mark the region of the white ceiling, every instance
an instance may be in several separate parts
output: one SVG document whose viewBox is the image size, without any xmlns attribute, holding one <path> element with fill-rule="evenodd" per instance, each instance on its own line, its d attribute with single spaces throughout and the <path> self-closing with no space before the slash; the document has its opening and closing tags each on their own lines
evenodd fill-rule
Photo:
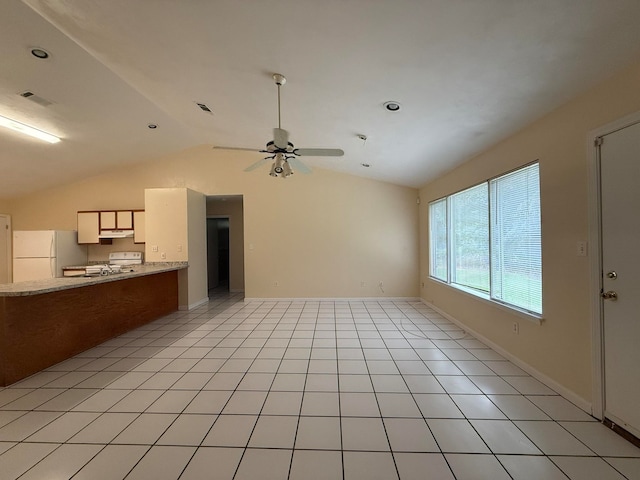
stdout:
<svg viewBox="0 0 640 480">
<path fill-rule="evenodd" d="M 261 148 L 270 138 L 277 123 L 276 88 L 270 74 L 280 72 L 289 80 L 282 90 L 282 123 L 296 147 L 343 148 L 343 158 L 305 158 L 307 164 L 415 187 L 423 184 L 487 148 L 624 67 L 640 60 L 640 2 L 633 0 L 81 0 L 1 0 L 0 15 L 0 114 L 61 136 L 63 141 L 53 146 L 26 139 L 9 131 L 0 131 L 0 198 L 9 198 L 100 173 L 115 166 L 138 162 L 200 144 Z M 54 103 L 45 108 L 17 95 L 27 89 Z M 29 53 L 32 46 L 40 46 L 52 53 L 49 60 L 38 60 Z M 387 113 L 381 105 L 391 99 L 403 104 L 399 113 Z M 239 171 L 261 157 L 249 153 Z M 194 102 L 206 103 L 214 114 L 203 113 Z M 224 158 L 226 152 L 214 149 L 210 155 Z M 357 138 L 357 133 L 369 136 L 366 144 Z M 155 131 L 147 129 L 149 122 L 159 125 Z"/>
</svg>

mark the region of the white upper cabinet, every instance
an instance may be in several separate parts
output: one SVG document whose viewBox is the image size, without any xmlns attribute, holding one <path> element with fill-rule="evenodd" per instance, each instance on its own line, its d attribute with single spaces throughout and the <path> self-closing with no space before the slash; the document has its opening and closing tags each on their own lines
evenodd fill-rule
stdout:
<svg viewBox="0 0 640 480">
<path fill-rule="evenodd" d="M 80 244 L 99 244 L 99 212 L 77 212 L 77 220 L 78 242 Z"/>
<path fill-rule="evenodd" d="M 145 211 L 134 211 L 133 214 L 134 236 L 134 243 L 145 243 Z"/>
<path fill-rule="evenodd" d="M 112 230 L 116 229 L 116 211 L 100 211 L 100 230 Z"/>
<path fill-rule="evenodd" d="M 134 243 L 145 243 L 145 220 L 144 211 L 124 210 L 110 210 L 108 211 L 81 211 L 77 213 L 78 244 L 88 244 L 111 243 L 111 238 L 122 238 L 133 235 L 134 237 Z"/>
<path fill-rule="evenodd" d="M 116 225 L 117 229 L 133 229 L 133 211 L 116 211 L 116 221 L 117 221 Z"/>
</svg>

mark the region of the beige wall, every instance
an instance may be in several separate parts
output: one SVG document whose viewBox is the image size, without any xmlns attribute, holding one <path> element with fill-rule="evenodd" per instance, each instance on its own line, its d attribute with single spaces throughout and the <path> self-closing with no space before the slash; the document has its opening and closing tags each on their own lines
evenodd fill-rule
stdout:
<svg viewBox="0 0 640 480">
<path fill-rule="evenodd" d="M 16 229 L 75 229 L 77 210 L 108 209 L 146 209 L 144 190 L 150 188 L 188 188 L 206 195 L 244 195 L 244 233 L 245 295 L 252 298 L 327 297 L 374 297 L 391 296 L 414 297 L 418 295 L 418 227 L 417 190 L 319 169 L 310 175 L 297 174 L 287 180 L 268 177 L 267 169 L 246 173 L 242 170 L 256 161 L 255 155 L 243 152 L 213 150 L 208 146 L 199 146 L 173 155 L 11 201 L 9 205 Z M 166 248 L 168 256 L 176 247 L 176 240 L 168 239 Z M 147 248 L 147 261 L 160 261 L 151 256 Z M 383 281 L 384 294 L 377 286 Z"/>
<path fill-rule="evenodd" d="M 188 213 L 187 188 L 154 188 L 145 190 L 145 227 L 146 231 L 145 260 L 149 262 L 188 262 Z"/>
<path fill-rule="evenodd" d="M 227 216 L 229 219 L 229 290 L 232 292 L 240 292 L 244 291 L 244 232 L 243 201 L 242 197 L 225 197 L 224 201 L 215 198 L 210 196 L 207 200 L 207 216 Z"/>
<path fill-rule="evenodd" d="M 576 256 L 576 243 L 588 239 L 588 132 L 596 128 L 640 109 L 640 65 L 636 65 L 576 99 L 448 174 L 422 188 L 419 193 L 422 200 L 420 212 L 421 278 L 425 283 L 421 297 L 456 318 L 586 401 L 591 402 L 591 328 L 589 286 L 589 258 Z M 544 323 L 539 326 L 507 311 L 428 279 L 428 202 L 537 159 L 540 161 L 543 258 L 543 295 Z M 511 334 L 512 322 L 519 322 L 520 335 Z"/>
<path fill-rule="evenodd" d="M 195 307 L 207 300 L 206 230 L 206 207 L 204 194 L 184 188 L 154 188 L 145 190 L 145 209 L 146 244 L 145 257 L 147 262 L 189 262 L 189 269 L 180 272 L 180 284 L 179 301 L 180 307 L 186 309 Z"/>
<path fill-rule="evenodd" d="M 188 257 L 189 266 L 188 273 L 188 280 L 189 284 L 188 293 L 188 306 L 191 308 L 208 301 L 207 273 L 206 224 L 206 199 L 204 194 L 187 189 L 186 193 L 187 201 L 187 215 Z"/>
</svg>

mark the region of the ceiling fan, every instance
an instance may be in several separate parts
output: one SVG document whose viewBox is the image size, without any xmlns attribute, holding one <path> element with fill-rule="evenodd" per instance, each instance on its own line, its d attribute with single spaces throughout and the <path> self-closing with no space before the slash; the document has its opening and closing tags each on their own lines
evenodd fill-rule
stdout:
<svg viewBox="0 0 640 480">
<path fill-rule="evenodd" d="M 260 150 L 245 148 L 215 146 L 214 149 L 221 149 L 251 151 L 269 154 L 267 156 L 245 169 L 245 171 L 251 171 L 260 167 L 271 160 L 273 160 L 272 166 L 269 174 L 274 177 L 280 177 L 284 178 L 288 177 L 294 173 L 293 168 L 305 174 L 311 173 L 311 169 L 301 162 L 297 157 L 306 156 L 344 156 L 344 151 L 340 149 L 314 148 L 295 148 L 293 144 L 289 141 L 289 132 L 281 128 L 281 114 L 280 87 L 286 83 L 286 79 L 283 75 L 275 73 L 273 78 L 277 86 L 278 96 L 278 127 L 273 129 L 273 139 L 267 143 L 265 148 Z"/>
</svg>

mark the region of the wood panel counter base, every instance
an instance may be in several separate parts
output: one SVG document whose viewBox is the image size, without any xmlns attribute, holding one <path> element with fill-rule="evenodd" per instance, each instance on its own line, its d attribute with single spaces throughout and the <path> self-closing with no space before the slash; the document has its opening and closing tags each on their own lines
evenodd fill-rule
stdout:
<svg viewBox="0 0 640 480">
<path fill-rule="evenodd" d="M 178 310 L 178 271 L 165 272 L 30 296 L 10 296 L 0 297 L 0 386 L 9 385 L 112 338 Z"/>
</svg>

